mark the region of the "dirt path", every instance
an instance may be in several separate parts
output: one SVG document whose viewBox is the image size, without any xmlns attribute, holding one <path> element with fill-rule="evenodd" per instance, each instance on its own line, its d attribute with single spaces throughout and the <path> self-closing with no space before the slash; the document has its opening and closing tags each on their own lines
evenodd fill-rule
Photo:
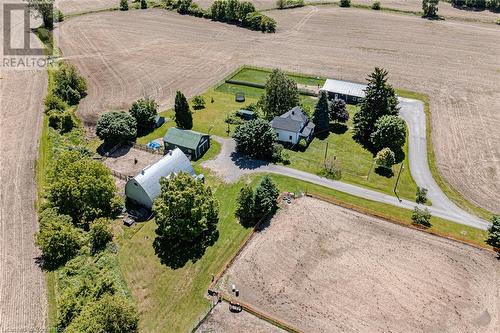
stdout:
<svg viewBox="0 0 500 333">
<path fill-rule="evenodd" d="M 244 311 L 239 313 L 230 312 L 228 303 L 222 302 L 215 307 L 210 314 L 195 332 L 196 333 L 239 333 L 243 332 L 274 333 L 284 333 L 285 331 L 274 326 Z"/>
<path fill-rule="evenodd" d="M 35 174 L 35 164 L 37 157 L 39 136 L 43 111 L 43 98 L 46 92 L 47 79 L 46 72 L 42 70 L 30 71 L 5 70 L 0 67 L 0 237 L 0 332 L 43 332 L 45 328 L 47 302 L 45 288 L 45 276 L 34 261 L 40 254 L 34 243 L 34 234 L 38 227 L 35 208 L 36 191 Z M 22 25 L 16 24 L 13 29 L 13 38 L 22 39 Z M 15 16 L 15 23 L 20 16 Z"/>
<path fill-rule="evenodd" d="M 288 207 L 277 214 L 263 231 L 257 233 L 222 279 L 226 290 L 234 283 L 240 292 L 239 299 L 306 332 L 498 332 L 500 328 L 500 265 L 494 254 L 461 244 L 363 215 L 312 198 L 304 198 L 295 201 Z"/>
<path fill-rule="evenodd" d="M 65 56 L 77 65 L 88 80 L 90 94 L 82 101 L 79 111 L 84 120 L 90 123 L 95 122 L 97 115 L 108 109 L 127 108 L 134 99 L 148 95 L 160 101 L 162 107 L 171 107 L 175 90 L 180 89 L 190 96 L 201 93 L 240 65 L 246 64 L 267 67 L 278 66 L 286 70 L 362 82 L 375 65 L 389 69 L 391 82 L 397 87 L 429 94 L 432 113 L 432 137 L 439 169 L 442 175 L 470 201 L 494 212 L 500 212 L 500 134 L 500 114 L 494 111 L 500 107 L 500 92 L 495 88 L 500 79 L 500 44 L 497 42 L 500 26 L 457 22 L 431 22 L 416 17 L 352 9 L 306 7 L 294 10 L 267 12 L 278 21 L 279 31 L 273 35 L 254 32 L 224 24 L 159 10 L 104 13 L 79 17 L 63 22 L 60 28 L 60 44 Z"/>
</svg>

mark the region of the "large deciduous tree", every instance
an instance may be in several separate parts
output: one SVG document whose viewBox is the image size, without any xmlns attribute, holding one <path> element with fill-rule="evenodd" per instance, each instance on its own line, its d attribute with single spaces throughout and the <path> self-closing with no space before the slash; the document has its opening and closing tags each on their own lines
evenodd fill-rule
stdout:
<svg viewBox="0 0 500 333">
<path fill-rule="evenodd" d="M 137 127 L 138 132 L 145 133 L 151 130 L 155 127 L 158 105 L 154 100 L 147 98 L 145 99 L 140 99 L 133 103 L 129 110 L 130 114 L 136 119 Z"/>
<path fill-rule="evenodd" d="M 153 245 L 156 253 L 162 262 L 172 268 L 182 267 L 189 260 L 196 260 L 202 256 L 207 246 L 212 245 L 218 237 L 217 227 L 219 206 L 217 201 L 214 197 L 210 188 L 186 173 L 180 173 L 175 176 L 161 179 L 161 193 L 155 201 L 153 208 L 156 215 L 156 237 Z"/>
<path fill-rule="evenodd" d="M 353 138 L 358 142 L 368 148 L 372 149 L 371 140 L 371 135 L 375 130 L 376 121 L 381 117 L 385 115 L 397 115 L 399 110 L 398 105 L 398 100 L 394 90 L 391 85 L 387 83 L 387 78 L 388 72 L 380 68 L 375 68 L 374 72 L 369 75 L 367 87 L 365 91 L 365 96 L 359 110 L 354 116 L 353 120 L 354 124 L 354 133 Z"/>
<path fill-rule="evenodd" d="M 406 126 L 404 120 L 398 116 L 390 115 L 386 116 L 383 116 L 378 119 L 375 124 L 375 131 L 371 135 L 371 141 L 373 145 L 376 150 L 380 150 L 385 147 L 390 148 L 393 152 L 397 152 L 401 151 L 405 143 L 406 137 Z"/>
<path fill-rule="evenodd" d="M 329 105 L 328 96 L 326 91 L 321 91 L 319 98 L 314 110 L 312 122 L 316 125 L 316 131 L 319 132 L 325 131 L 329 129 Z"/>
<path fill-rule="evenodd" d="M 349 114 L 347 110 L 345 101 L 341 99 L 335 99 L 330 103 L 329 112 L 330 118 L 333 122 L 340 123 L 346 123 L 349 119 Z"/>
<path fill-rule="evenodd" d="M 289 78 L 287 76 L 284 72 L 278 69 L 274 69 L 267 80 L 265 87 L 265 91 L 261 99 L 262 108 L 267 119 L 271 119 L 275 116 L 280 116 L 295 106 L 299 105 L 299 91 L 296 82 Z"/>
<path fill-rule="evenodd" d="M 254 158 L 268 160 L 272 159 L 274 148 L 274 144 L 276 139 L 276 135 L 269 122 L 262 119 L 256 119 L 244 123 L 236 127 L 233 137 L 236 142 L 236 149 L 238 152 Z"/>
<path fill-rule="evenodd" d="M 77 71 L 75 65 L 69 65 L 61 61 L 58 68 L 54 72 L 54 94 L 61 98 L 70 105 L 74 105 L 78 104 L 81 99 L 85 96 L 87 87 L 84 79 Z"/>
<path fill-rule="evenodd" d="M 41 17 L 43 22 L 43 26 L 51 31 L 55 25 L 53 25 L 54 21 L 54 0 L 24 0 L 28 3 L 28 8 L 36 12 L 35 17 Z"/>
<path fill-rule="evenodd" d="M 59 215 L 57 211 L 52 208 L 48 208 L 40 215 L 40 230 L 35 236 L 37 246 L 41 249 L 45 267 L 52 269 L 57 267 L 65 263 L 77 254 L 82 244 L 82 235 L 80 231 L 73 226 L 71 217 L 67 215 Z"/>
<path fill-rule="evenodd" d="M 53 180 L 48 192 L 48 199 L 51 206 L 56 208 L 59 213 L 71 216 L 75 224 L 88 230 L 88 223 L 100 217 L 106 217 L 111 215 L 113 211 L 113 204 L 116 190 L 116 186 L 110 171 L 105 165 L 100 162 L 87 157 L 75 158 L 74 153 L 70 152 L 64 153 L 55 161 L 56 165 L 60 163 L 61 165 L 56 167 L 57 171 L 54 173 Z"/>
<path fill-rule="evenodd" d="M 136 119 L 129 114 L 121 111 L 113 111 L 102 114 L 98 121 L 96 127 L 96 135 L 107 144 L 116 144 L 135 139 L 137 135 L 137 124 Z"/>
<path fill-rule="evenodd" d="M 139 317 L 137 311 L 131 302 L 122 296 L 116 295 L 112 295 L 106 294 L 96 301 L 89 303 L 64 331 L 68 333 L 95 332 L 118 333 L 134 333 L 138 332 L 138 327 Z"/>
<path fill-rule="evenodd" d="M 193 126 L 192 112 L 191 111 L 187 100 L 183 93 L 179 91 L 177 91 L 175 99 L 174 112 L 175 110 L 175 121 L 178 127 L 184 129 L 191 129 Z"/>
</svg>

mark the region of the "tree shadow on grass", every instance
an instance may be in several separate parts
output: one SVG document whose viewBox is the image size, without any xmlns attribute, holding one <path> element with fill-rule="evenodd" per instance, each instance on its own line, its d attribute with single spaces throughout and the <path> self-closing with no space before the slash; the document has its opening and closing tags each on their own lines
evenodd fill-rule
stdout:
<svg viewBox="0 0 500 333">
<path fill-rule="evenodd" d="M 347 132 L 348 128 L 348 126 L 344 124 L 339 123 L 335 123 L 331 125 L 331 127 L 330 131 L 335 134 L 343 134 Z"/>
<path fill-rule="evenodd" d="M 214 230 L 212 233 L 208 231 L 196 238 L 189 241 L 182 240 L 177 238 L 159 237 L 156 238 L 153 244 L 154 249 L 156 254 L 159 258 L 161 263 L 173 269 L 176 269 L 184 267 L 186 263 L 190 261 L 194 263 L 204 255 L 206 248 L 213 245 L 218 240 L 219 236 L 218 230 Z"/>
<path fill-rule="evenodd" d="M 388 178 L 390 178 L 394 176 L 393 170 L 385 167 L 380 166 L 374 169 L 375 173 L 376 173 L 381 176 Z"/>
</svg>

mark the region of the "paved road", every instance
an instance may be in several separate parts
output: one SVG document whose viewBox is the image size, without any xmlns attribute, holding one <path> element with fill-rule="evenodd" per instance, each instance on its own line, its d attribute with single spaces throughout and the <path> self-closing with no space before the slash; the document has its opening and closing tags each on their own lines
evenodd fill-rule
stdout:
<svg viewBox="0 0 500 333">
<path fill-rule="evenodd" d="M 47 90 L 47 74 L 45 70 L 5 70 L 0 67 L 0 267 L 0 332 L 45 332 L 47 302 L 45 288 L 45 276 L 36 263 L 36 259 L 40 254 L 34 243 L 34 234 L 38 227 L 35 207 L 36 187 L 34 176 L 35 164 L 38 153 L 38 142 L 43 114 L 43 98 Z M 12 30 L 13 41 L 23 42 L 22 11 L 14 12 Z M 2 17 L 3 4 L 8 1 L 1 0 L 0 5 L 0 17 Z M 31 34 L 31 43 L 37 43 L 36 38 Z M 0 33 L 1 40 L 4 33 Z"/>
<path fill-rule="evenodd" d="M 400 99 L 401 115 L 409 125 L 409 161 L 411 174 L 419 186 L 429 189 L 428 197 L 432 202 L 432 206 L 428 207 L 432 214 L 458 223 L 482 229 L 487 229 L 489 223 L 462 210 L 447 198 L 434 180 L 428 166 L 425 128 L 426 122 L 423 104 L 419 101 L 407 99 Z M 309 173 L 286 167 L 248 159 L 235 153 L 235 140 L 216 137 L 215 139 L 222 144 L 221 152 L 215 159 L 204 162 L 203 166 L 213 170 L 227 181 L 231 182 L 235 181 L 245 174 L 254 173 L 275 173 L 291 177 L 375 201 L 389 204 L 408 209 L 413 209 L 416 203 L 408 200 L 399 201 L 396 197 L 372 190 L 338 181 L 332 180 Z"/>
</svg>

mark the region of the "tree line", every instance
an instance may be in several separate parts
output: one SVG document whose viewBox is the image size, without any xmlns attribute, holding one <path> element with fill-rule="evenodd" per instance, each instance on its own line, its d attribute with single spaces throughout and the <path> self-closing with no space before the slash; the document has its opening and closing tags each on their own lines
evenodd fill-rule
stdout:
<svg viewBox="0 0 500 333">
<path fill-rule="evenodd" d="M 500 10 L 500 0 L 450 0 L 450 2 L 454 7 L 459 8 L 484 9 L 488 9 L 495 12 L 499 12 Z"/>
</svg>

